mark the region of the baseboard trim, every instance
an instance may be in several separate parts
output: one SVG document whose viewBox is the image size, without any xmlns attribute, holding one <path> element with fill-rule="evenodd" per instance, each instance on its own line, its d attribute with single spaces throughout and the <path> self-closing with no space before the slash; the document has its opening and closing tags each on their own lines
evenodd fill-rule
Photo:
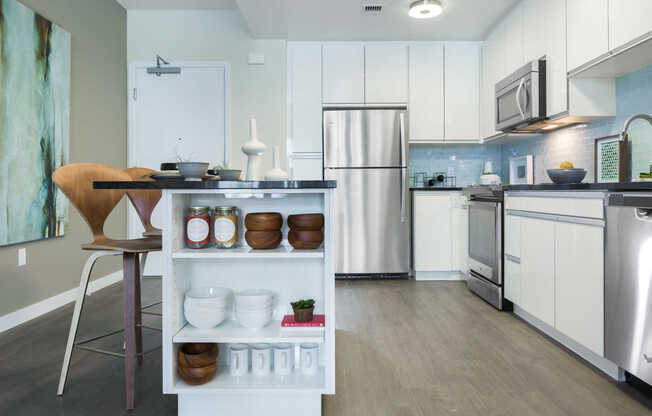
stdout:
<svg viewBox="0 0 652 416">
<path fill-rule="evenodd" d="M 415 280 L 429 280 L 433 281 L 440 280 L 465 280 L 464 274 L 458 271 L 416 271 L 414 276 Z"/>
<path fill-rule="evenodd" d="M 78 286 L 67 291 L 15 311 L 0 317 L 0 333 L 4 332 L 12 328 L 36 318 L 59 308 L 71 302 L 74 302 L 78 293 Z M 88 287 L 87 294 L 90 295 L 122 280 L 123 276 L 122 270 L 120 270 L 90 282 Z"/>
<path fill-rule="evenodd" d="M 600 356 L 562 333 L 553 327 L 533 316 L 516 305 L 514 305 L 514 314 L 527 323 L 531 325 L 556 342 L 608 376 L 617 381 L 624 381 L 624 374 L 617 365 L 605 358 Z"/>
</svg>

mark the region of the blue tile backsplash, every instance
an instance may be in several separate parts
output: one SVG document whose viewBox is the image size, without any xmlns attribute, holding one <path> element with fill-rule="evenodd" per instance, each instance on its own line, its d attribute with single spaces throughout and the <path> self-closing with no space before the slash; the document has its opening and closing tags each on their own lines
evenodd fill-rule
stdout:
<svg viewBox="0 0 652 416">
<path fill-rule="evenodd" d="M 410 177 L 417 172 L 431 173 L 437 171 L 448 172 L 448 167 L 454 167 L 458 186 L 465 186 L 477 183 L 486 160 L 493 161 L 494 171 L 503 178 L 503 183 L 508 183 L 509 159 L 516 156 L 532 154 L 535 160 L 535 183 L 551 183 L 545 171 L 565 160 L 571 161 L 576 167 L 585 168 L 588 172 L 584 182 L 594 182 L 594 139 L 619 133 L 626 119 L 633 114 L 640 113 L 652 114 L 652 65 L 616 79 L 617 109 L 617 116 L 558 130 L 528 139 L 519 138 L 502 144 L 468 145 L 412 145 L 410 149 Z M 648 171 L 652 161 L 652 126 L 643 121 L 637 121 L 630 130 L 630 138 L 632 149 L 632 170 L 636 178 L 641 171 Z"/>
</svg>

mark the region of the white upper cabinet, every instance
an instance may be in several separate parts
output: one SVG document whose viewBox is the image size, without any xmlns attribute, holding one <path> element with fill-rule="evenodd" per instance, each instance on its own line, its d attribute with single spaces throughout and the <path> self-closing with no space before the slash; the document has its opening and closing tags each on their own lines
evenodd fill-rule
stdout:
<svg viewBox="0 0 652 416">
<path fill-rule="evenodd" d="M 584 64 L 609 52 L 609 33 L 608 0 L 567 0 L 566 4 L 567 8 L 567 67 L 568 71 L 575 69 Z"/>
<path fill-rule="evenodd" d="M 288 43 L 288 105 L 289 123 L 288 130 L 289 141 L 288 145 L 292 153 L 317 152 L 322 152 L 322 112 L 321 69 L 322 47 L 320 43 L 301 42 L 293 43 Z"/>
<path fill-rule="evenodd" d="M 548 54 L 547 38 L 553 35 L 552 31 L 547 25 L 546 19 L 548 4 L 547 0 L 523 0 L 522 4 L 523 22 L 523 35 L 524 61 L 527 62 L 538 59 Z"/>
<path fill-rule="evenodd" d="M 482 72 L 481 93 L 480 103 L 481 107 L 481 137 L 487 137 L 500 133 L 495 130 L 495 84 L 504 77 L 505 67 L 505 32 L 503 24 L 499 24 L 488 36 L 484 42 L 482 48 L 482 64 L 481 68 Z"/>
<path fill-rule="evenodd" d="M 444 131 L 446 140 L 463 141 L 476 141 L 479 137 L 479 116 L 480 48 L 478 43 L 452 43 L 445 45 L 445 92 L 444 96 L 445 108 L 445 126 Z"/>
<path fill-rule="evenodd" d="M 374 43 L 365 45 L 365 103 L 406 103 L 408 100 L 408 47 L 404 44 L 390 44 Z"/>
<path fill-rule="evenodd" d="M 323 60 L 323 103 L 329 104 L 348 103 L 364 103 L 365 97 L 365 62 L 364 47 L 362 43 L 354 42 L 336 42 L 334 43 L 324 43 L 322 52 Z"/>
<path fill-rule="evenodd" d="M 409 54 L 409 101 L 408 105 L 409 113 L 409 141 L 434 141 L 443 140 L 444 136 L 444 48 L 442 44 L 436 43 L 419 43 L 410 45 Z"/>
<path fill-rule="evenodd" d="M 546 39 L 546 65 L 547 99 L 546 108 L 548 116 L 552 116 L 568 110 L 568 93 L 566 53 L 567 52 L 566 35 L 566 0 L 534 0 L 545 6 L 545 27 L 547 28 Z M 532 15 L 532 19 L 537 18 Z"/>
<path fill-rule="evenodd" d="M 506 72 L 503 76 L 509 75 L 525 64 L 524 44 L 523 9 L 523 2 L 516 5 L 509 13 L 504 20 L 505 32 L 505 60 L 507 68 Z"/>
<path fill-rule="evenodd" d="M 609 49 L 613 50 L 635 39 L 652 31 L 652 0 L 609 0 Z"/>
</svg>

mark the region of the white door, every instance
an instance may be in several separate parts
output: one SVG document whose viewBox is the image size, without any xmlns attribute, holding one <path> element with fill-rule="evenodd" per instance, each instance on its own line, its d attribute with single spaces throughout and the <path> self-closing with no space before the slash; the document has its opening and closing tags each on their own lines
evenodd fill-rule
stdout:
<svg viewBox="0 0 652 416">
<path fill-rule="evenodd" d="M 428 191 L 424 192 L 415 192 L 414 197 L 413 219 L 414 267 L 415 271 L 453 271 L 453 250 L 451 246 L 452 236 L 452 204 L 451 197 L 444 192 Z"/>
<path fill-rule="evenodd" d="M 409 141 L 424 141 L 443 140 L 444 136 L 444 46 L 440 43 L 417 43 L 410 45 L 409 50 L 409 133 Z"/>
<path fill-rule="evenodd" d="M 408 49 L 407 45 L 401 44 L 389 44 L 376 43 L 365 45 L 365 103 L 406 103 L 408 98 Z"/>
<path fill-rule="evenodd" d="M 364 103 L 364 76 L 365 78 L 364 69 L 364 47 L 362 43 L 352 42 L 336 42 L 332 43 L 325 43 L 322 50 L 323 64 L 323 71 L 322 75 L 323 89 L 322 94 L 324 103 L 333 104 L 360 103 Z"/>
<path fill-rule="evenodd" d="M 608 52 L 609 46 L 608 0 L 567 0 L 567 60 L 568 72 Z"/>
<path fill-rule="evenodd" d="M 162 162 L 175 162 L 177 155 L 197 161 L 208 162 L 211 166 L 227 162 L 228 128 L 227 110 L 228 64 L 220 63 L 172 63 L 181 67 L 181 73 L 158 76 L 145 72 L 152 63 L 130 64 L 129 136 L 128 141 L 128 167 L 142 167 L 158 170 Z M 142 235 L 143 229 L 135 210 L 130 206 L 128 217 L 128 238 L 137 238 Z M 159 253 L 153 253 L 147 260 L 146 275 L 162 275 L 161 270 Z M 162 227 L 162 218 L 160 203 L 153 212 L 152 222 L 155 227 Z"/>
<path fill-rule="evenodd" d="M 609 49 L 612 50 L 649 32 L 652 31 L 652 1 L 648 0 L 609 0 Z"/>
<path fill-rule="evenodd" d="M 445 45 L 445 88 L 445 127 L 444 131 L 446 140 L 465 141 L 476 141 L 479 137 L 479 116 L 480 48 L 478 43 L 456 43 Z"/>
<path fill-rule="evenodd" d="M 320 43 L 308 42 L 288 42 L 287 60 L 288 72 L 288 103 L 289 121 L 288 125 L 289 147 L 290 151 L 296 153 L 313 153 L 322 151 L 322 47 Z"/>
<path fill-rule="evenodd" d="M 521 244 L 520 252 L 521 256 L 520 279 L 521 283 L 520 306 L 527 312 L 552 327 L 555 325 L 555 223 L 548 220 L 522 217 L 520 222 L 521 236 L 520 240 Z"/>
<path fill-rule="evenodd" d="M 602 357 L 604 353 L 604 230 L 602 226 L 556 222 L 556 259 L 555 270 L 556 280 L 555 313 L 556 329 L 593 351 Z"/>
</svg>

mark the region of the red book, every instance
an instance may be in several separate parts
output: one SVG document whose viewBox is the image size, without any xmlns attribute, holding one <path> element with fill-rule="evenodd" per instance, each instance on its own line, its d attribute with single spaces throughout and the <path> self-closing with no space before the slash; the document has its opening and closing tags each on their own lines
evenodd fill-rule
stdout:
<svg viewBox="0 0 652 416">
<path fill-rule="evenodd" d="M 325 326 L 325 315 L 321 314 L 314 314 L 312 320 L 308 322 L 296 322 L 293 315 L 285 315 L 281 323 L 281 328 L 317 328 Z"/>
</svg>

